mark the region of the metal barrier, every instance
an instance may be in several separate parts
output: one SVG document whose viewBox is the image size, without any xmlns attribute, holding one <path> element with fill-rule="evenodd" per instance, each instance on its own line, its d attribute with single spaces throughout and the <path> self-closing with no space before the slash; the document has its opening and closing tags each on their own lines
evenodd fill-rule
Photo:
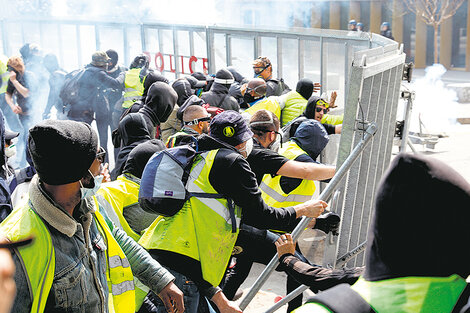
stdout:
<svg viewBox="0 0 470 313">
<path fill-rule="evenodd" d="M 397 44 L 389 39 L 364 33 L 319 29 L 282 29 L 258 30 L 209 26 L 179 25 L 156 23 L 135 24 L 126 22 L 113 22 L 74 20 L 63 20 L 55 18 L 42 18 L 33 19 L 5 18 L 0 21 L 0 52 L 8 56 L 18 53 L 20 47 L 25 43 L 38 43 L 47 52 L 56 54 L 62 67 L 69 71 L 89 63 L 92 53 L 97 50 L 114 49 L 120 54 L 120 62 L 128 65 L 134 56 L 145 51 L 151 58 L 152 65 L 163 73 L 171 80 L 195 71 L 215 73 L 217 69 L 230 65 L 234 65 L 245 77 L 253 77 L 252 60 L 261 55 L 269 57 L 276 75 L 283 78 L 292 88 L 300 78 L 307 77 L 322 84 L 322 92 L 338 91 L 338 105 L 343 106 L 350 65 L 356 51 L 378 47 L 397 49 Z"/>
</svg>

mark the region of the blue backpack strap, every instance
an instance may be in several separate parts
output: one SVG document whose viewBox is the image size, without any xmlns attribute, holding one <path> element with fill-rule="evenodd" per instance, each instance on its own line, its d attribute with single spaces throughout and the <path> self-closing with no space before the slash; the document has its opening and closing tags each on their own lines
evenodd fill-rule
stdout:
<svg viewBox="0 0 470 313">
<path fill-rule="evenodd" d="M 324 306 L 334 313 L 347 313 L 351 312 L 358 313 L 375 313 L 375 310 L 371 307 L 369 303 L 364 300 L 358 293 L 351 288 L 349 284 L 341 284 L 322 292 L 306 301 L 309 303 L 318 303 Z"/>
</svg>

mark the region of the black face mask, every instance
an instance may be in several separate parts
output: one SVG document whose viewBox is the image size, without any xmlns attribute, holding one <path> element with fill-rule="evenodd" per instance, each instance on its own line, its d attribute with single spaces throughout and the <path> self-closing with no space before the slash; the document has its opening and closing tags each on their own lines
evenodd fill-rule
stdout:
<svg viewBox="0 0 470 313">
<path fill-rule="evenodd" d="M 243 97 L 246 103 L 250 104 L 256 101 L 257 99 L 254 98 L 250 93 L 246 92 Z"/>
</svg>

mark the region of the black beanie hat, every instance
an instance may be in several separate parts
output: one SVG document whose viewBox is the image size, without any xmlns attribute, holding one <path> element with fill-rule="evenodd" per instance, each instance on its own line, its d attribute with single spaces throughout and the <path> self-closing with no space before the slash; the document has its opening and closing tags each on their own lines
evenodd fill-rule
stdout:
<svg viewBox="0 0 470 313">
<path fill-rule="evenodd" d="M 230 84 L 234 83 L 234 78 L 232 74 L 229 70 L 224 68 L 225 69 L 220 69 L 216 74 L 214 81 L 214 83 L 216 83 L 226 85 L 232 85 Z"/>
<path fill-rule="evenodd" d="M 51 185 L 61 185 L 79 181 L 87 172 L 96 157 L 98 146 L 98 137 L 95 131 L 88 124 L 80 122 L 63 120 L 44 120 L 29 130 L 28 145 L 34 166 L 40 179 L 44 182 Z"/>
<path fill-rule="evenodd" d="M 313 81 L 307 78 L 302 78 L 304 79 L 299 80 L 296 86 L 296 90 L 304 99 L 308 100 L 311 96 L 313 92 L 314 88 L 314 86 Z"/>
</svg>

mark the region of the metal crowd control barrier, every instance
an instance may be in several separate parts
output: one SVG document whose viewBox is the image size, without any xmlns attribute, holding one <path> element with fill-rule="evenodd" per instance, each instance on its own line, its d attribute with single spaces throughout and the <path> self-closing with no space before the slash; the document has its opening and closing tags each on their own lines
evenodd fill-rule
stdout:
<svg viewBox="0 0 470 313">
<path fill-rule="evenodd" d="M 70 71 L 89 63 L 93 52 L 97 50 L 115 49 L 119 54 L 121 63 L 128 66 L 135 55 L 144 52 L 150 56 L 152 66 L 160 70 L 171 80 L 196 71 L 214 73 L 220 68 L 232 65 L 246 77 L 253 77 L 252 60 L 261 55 L 269 57 L 273 65 L 275 76 L 283 78 L 293 88 L 299 79 L 306 77 L 322 84 L 321 93 L 334 90 L 338 91 L 338 104 L 343 105 L 347 87 L 350 67 L 354 52 L 377 47 L 384 48 L 398 48 L 397 43 L 386 38 L 368 33 L 354 33 L 336 30 L 292 28 L 286 29 L 257 29 L 156 23 L 152 22 L 134 23 L 127 21 L 119 21 L 65 20 L 54 17 L 46 18 L 26 18 L 6 17 L 0 20 L 0 53 L 10 56 L 18 53 L 20 47 L 26 43 L 38 43 L 46 53 L 52 52 L 57 55 L 62 68 Z"/>
<path fill-rule="evenodd" d="M 390 161 L 395 129 L 396 115 L 405 58 L 405 54 L 400 50 L 390 47 L 372 49 L 356 53 L 352 64 L 344 116 L 343 128 L 339 148 L 337 164 L 338 172 L 318 198 L 326 200 L 333 195 L 333 200 L 330 210 L 341 215 L 340 237 L 328 235 L 325 245 L 324 265 L 333 267 L 346 265 L 355 266 L 363 265 L 364 248 L 376 187 L 383 173 Z M 277 264 L 278 260 L 275 255 L 245 297 L 241 301 L 240 308 L 245 309 Z M 308 221 L 304 218 L 293 233 L 294 240 L 303 231 Z M 371 121 L 374 128 L 374 139 L 370 133 Z M 307 288 L 302 286 L 293 292 L 299 293 Z M 284 303 L 294 298 L 293 294 L 288 296 Z M 354 257 L 356 261 L 349 261 L 349 256 Z M 372 141 L 370 145 L 366 146 L 365 141 Z M 342 255 L 341 259 L 337 259 L 338 255 Z M 357 158 L 358 162 L 352 163 Z"/>
<path fill-rule="evenodd" d="M 376 125 L 372 122 L 363 133 L 364 136 L 357 145 L 352 152 L 339 169 L 326 188 L 320 195 L 318 199 L 327 201 L 331 196 L 336 188 L 345 176 L 355 161 L 366 147 L 368 142 L 371 140 L 376 132 Z M 277 256 L 274 256 L 246 295 L 242 300 L 239 307 L 244 310 L 265 282 L 269 276 L 278 264 L 279 262 Z M 294 241 L 297 240 L 300 235 L 312 218 L 303 217 L 300 223 L 295 228 L 292 234 Z"/>
</svg>

